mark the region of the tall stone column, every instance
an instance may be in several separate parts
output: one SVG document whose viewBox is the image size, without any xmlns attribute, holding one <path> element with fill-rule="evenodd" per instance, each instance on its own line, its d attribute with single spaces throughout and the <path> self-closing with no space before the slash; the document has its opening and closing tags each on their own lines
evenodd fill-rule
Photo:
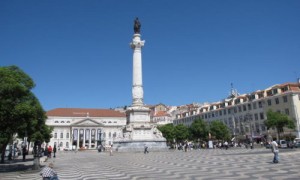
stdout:
<svg viewBox="0 0 300 180">
<path fill-rule="evenodd" d="M 91 136 L 92 132 L 91 134 L 92 129 L 89 129 L 90 133 L 89 134 L 89 149 L 91 149 L 91 139 L 93 138 Z"/>
<path fill-rule="evenodd" d="M 79 147 L 80 143 L 79 145 L 80 139 L 80 129 L 78 127 L 77 134 L 77 147 L 75 148 L 79 149 Z"/>
<path fill-rule="evenodd" d="M 141 35 L 139 34 L 135 34 L 134 33 L 132 42 L 130 43 L 131 47 L 133 50 L 133 77 L 132 92 L 132 96 L 133 100 L 132 105 L 134 107 L 140 107 L 144 105 L 143 100 L 143 91 L 142 72 L 142 55 L 141 50 L 144 45 L 145 41 L 142 41 L 141 39 Z"/>
<path fill-rule="evenodd" d="M 83 132 L 83 145 L 81 145 L 85 148 L 86 134 L 86 129 L 84 129 Z"/>
</svg>

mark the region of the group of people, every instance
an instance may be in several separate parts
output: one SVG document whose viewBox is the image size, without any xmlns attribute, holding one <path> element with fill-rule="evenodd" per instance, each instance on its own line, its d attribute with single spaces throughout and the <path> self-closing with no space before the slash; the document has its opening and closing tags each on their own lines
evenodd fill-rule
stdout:
<svg viewBox="0 0 300 180">
<path fill-rule="evenodd" d="M 44 154 L 46 156 L 49 158 L 53 157 L 52 156 L 52 152 L 53 154 L 53 156 L 55 159 L 57 150 L 56 143 L 52 149 L 52 146 L 50 145 L 45 147 Z"/>
<path fill-rule="evenodd" d="M 97 150 L 98 148 L 98 152 L 100 152 L 104 151 L 109 150 L 110 154 L 111 157 L 113 154 L 113 145 L 111 145 L 108 147 L 104 147 L 104 146 L 100 144 L 99 146 L 98 144 Z"/>
<path fill-rule="evenodd" d="M 42 176 L 43 180 L 58 180 L 58 178 L 57 174 L 53 169 L 53 163 L 49 163 L 49 164 L 47 167 L 43 168 L 40 174 Z M 273 159 L 273 163 L 279 163 L 279 152 L 278 145 L 276 141 L 270 141 L 269 144 L 270 142 L 272 152 L 274 155 Z M 48 157 L 51 157 L 52 150 L 54 154 L 53 158 L 54 157 L 55 157 L 56 150 L 56 146 L 55 144 L 53 150 L 52 147 L 50 146 L 49 145 L 47 149 L 48 153 Z M 148 151 L 148 147 L 146 144 L 144 147 L 144 152 L 145 154 L 149 153 Z M 228 147 L 228 143 L 226 142 L 223 144 L 227 150 Z M 111 144 L 110 151 L 110 156 L 112 156 L 112 151 L 113 149 Z M 219 143 L 218 146 L 220 146 L 221 147 Z M 97 148 L 101 148 L 103 147 L 99 147 Z"/>
<path fill-rule="evenodd" d="M 58 178 L 57 174 L 53 169 L 53 165 L 54 167 L 53 163 L 49 163 L 49 165 L 43 168 L 41 172 L 40 173 L 41 177 L 42 175 L 43 180 L 58 180 Z M 52 149 L 52 146 L 50 145 L 45 147 L 44 151 L 44 155 L 48 157 L 46 158 L 51 158 L 52 156 L 52 152 L 55 159 L 57 150 L 56 143 Z"/>
</svg>

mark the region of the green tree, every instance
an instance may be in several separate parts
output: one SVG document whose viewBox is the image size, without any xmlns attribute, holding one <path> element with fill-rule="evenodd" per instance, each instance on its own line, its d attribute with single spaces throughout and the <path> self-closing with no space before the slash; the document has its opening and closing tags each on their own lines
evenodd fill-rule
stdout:
<svg viewBox="0 0 300 180">
<path fill-rule="evenodd" d="M 29 120 L 25 121 L 28 123 L 24 123 L 23 126 L 20 126 L 18 132 L 18 137 L 20 138 L 24 138 L 25 136 L 24 132 L 26 132 L 27 137 L 29 142 L 42 141 L 49 142 L 51 137 L 51 133 L 53 129 L 54 128 L 51 128 L 45 124 L 46 120 L 47 119 L 46 114 L 39 102 L 37 98 L 32 94 L 31 98 L 28 99 L 27 104 L 23 106 L 24 113 L 23 118 L 27 118 Z M 30 114 L 30 116 L 25 117 L 27 116 L 26 115 Z"/>
<path fill-rule="evenodd" d="M 180 125 L 175 126 L 175 137 L 177 142 L 182 142 L 188 139 L 189 135 L 189 131 L 188 127 L 182 124 L 178 124 Z"/>
<path fill-rule="evenodd" d="M 46 116 L 44 111 L 38 100 L 35 96 L 31 91 L 35 85 L 33 81 L 29 76 L 16 66 L 10 66 L 6 67 L 0 67 L 0 118 L 1 148 L 2 155 L 1 158 L 1 162 L 4 162 L 4 158 L 5 152 L 6 147 L 12 139 L 13 135 L 18 134 L 18 137 L 24 137 L 27 131 L 28 137 L 36 139 L 43 140 L 50 137 L 50 131 L 51 129 L 46 126 L 45 123 Z"/>
<path fill-rule="evenodd" d="M 291 128 L 289 129 L 293 129 L 295 128 L 295 124 L 293 120 L 292 120 L 286 115 L 282 114 L 278 112 L 274 112 L 271 110 L 270 109 L 267 113 L 267 120 L 264 121 L 264 122 L 268 129 L 274 127 L 275 127 L 277 132 L 278 140 L 280 139 L 280 133 L 283 132 L 284 132 L 284 127 Z"/>
<path fill-rule="evenodd" d="M 191 137 L 195 140 L 199 139 L 204 140 L 208 139 L 209 129 L 209 127 L 207 123 L 201 119 L 198 119 L 194 121 L 191 125 L 189 129 L 191 134 Z"/>
<path fill-rule="evenodd" d="M 215 137 L 218 140 L 229 140 L 230 136 L 230 132 L 228 128 L 223 122 L 219 121 L 212 121 L 210 125 L 210 131 L 211 135 Z"/>
<path fill-rule="evenodd" d="M 168 143 L 172 143 L 174 138 L 175 138 L 175 128 L 173 124 L 167 124 L 165 125 L 156 127 L 162 132 L 163 135 L 166 139 Z"/>
</svg>

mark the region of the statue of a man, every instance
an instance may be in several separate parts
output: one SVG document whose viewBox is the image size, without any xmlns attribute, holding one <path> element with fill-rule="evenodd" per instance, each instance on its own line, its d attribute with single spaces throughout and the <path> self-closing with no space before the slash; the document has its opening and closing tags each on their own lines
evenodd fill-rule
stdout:
<svg viewBox="0 0 300 180">
<path fill-rule="evenodd" d="M 136 19 L 134 21 L 134 33 L 136 34 L 140 34 L 141 23 L 140 22 L 137 16 Z"/>
</svg>

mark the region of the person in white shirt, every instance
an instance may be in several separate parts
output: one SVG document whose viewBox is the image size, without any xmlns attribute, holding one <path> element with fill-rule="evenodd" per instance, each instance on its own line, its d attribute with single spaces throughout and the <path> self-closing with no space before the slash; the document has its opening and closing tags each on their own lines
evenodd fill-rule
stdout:
<svg viewBox="0 0 300 180">
<path fill-rule="evenodd" d="M 227 151 L 228 147 L 228 142 L 226 141 L 225 140 L 224 145 Z"/>
<path fill-rule="evenodd" d="M 273 163 L 278 163 L 279 161 L 279 152 L 278 145 L 276 141 L 272 141 L 271 144 L 271 149 L 274 154 Z"/>
</svg>

